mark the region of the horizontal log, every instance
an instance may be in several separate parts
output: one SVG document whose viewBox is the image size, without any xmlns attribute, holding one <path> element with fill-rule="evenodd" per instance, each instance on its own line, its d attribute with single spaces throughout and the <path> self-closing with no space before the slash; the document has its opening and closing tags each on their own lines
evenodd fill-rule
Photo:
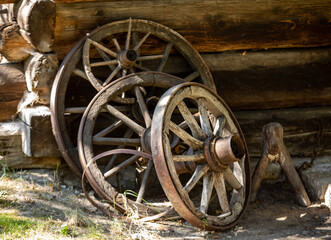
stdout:
<svg viewBox="0 0 331 240">
<path fill-rule="evenodd" d="M 0 64 L 0 110 L 1 108 L 0 115 L 0 122 L 10 120 L 12 116 L 16 114 L 17 110 L 17 106 L 23 96 L 24 92 L 26 89 L 25 78 L 23 70 L 23 66 L 20 64 L 7 63 L 5 64 Z"/>
<path fill-rule="evenodd" d="M 242 1 L 216 1 L 211 0 L 201 1 L 192 0 L 186 1 L 175 0 L 170 2 L 166 1 L 135 1 L 121 0 L 123 1 L 83 2 L 67 3 L 67 1 L 56 1 L 55 50 L 61 60 L 75 43 L 87 33 L 98 26 L 120 19 L 139 18 L 151 20 L 167 26 L 179 32 L 193 44 L 199 52 L 218 52 L 230 50 L 301 47 L 326 46 L 331 44 L 331 27 L 330 23 L 331 13 L 331 1 L 315 0 L 304 1 L 296 0 L 291 2 L 287 1 L 265 0 L 257 2 L 252 0 Z"/>
<path fill-rule="evenodd" d="M 240 111 L 234 112 L 237 119 L 243 131 L 248 147 L 250 155 L 254 157 L 259 157 L 261 153 L 262 126 L 270 122 L 278 122 L 284 127 L 284 142 L 291 156 L 310 156 L 316 147 L 321 154 L 327 154 L 331 153 L 331 147 L 329 143 L 331 142 L 331 107 L 316 107 L 314 108 L 302 108 L 255 111 Z"/>
<path fill-rule="evenodd" d="M 34 50 L 34 49 L 21 35 L 19 26 L 15 23 L 9 23 L 0 27 L 0 54 L 1 54 L 8 60 L 12 62 L 20 62 L 25 60 Z"/>
</svg>

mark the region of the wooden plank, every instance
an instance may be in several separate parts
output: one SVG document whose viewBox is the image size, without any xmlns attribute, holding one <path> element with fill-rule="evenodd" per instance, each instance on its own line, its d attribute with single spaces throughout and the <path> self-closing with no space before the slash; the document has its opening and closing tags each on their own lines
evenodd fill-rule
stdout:
<svg viewBox="0 0 331 240">
<path fill-rule="evenodd" d="M 17 110 L 17 106 L 19 102 L 23 96 L 24 92 L 26 89 L 25 78 L 23 70 L 23 66 L 21 64 L 8 63 L 4 64 L 0 64 L 0 109 L 1 107 L 0 116 L 0 122 L 6 121 L 10 120 L 12 116 L 16 114 Z"/>
<path fill-rule="evenodd" d="M 121 0 L 123 1 L 85 2 L 66 3 L 68 1 L 56 1 L 56 7 L 55 50 L 61 60 L 71 48 L 86 33 L 99 26 L 119 19 L 136 18 L 148 19 L 170 27 L 182 34 L 196 47 L 199 52 L 217 52 L 230 50 L 249 49 L 282 48 L 324 46 L 331 45 L 331 25 L 329 24 L 331 16 L 331 2 L 322 0 L 288 1 L 265 0 L 257 2 L 252 0 L 239 1 L 220 1 L 208 0 L 204 1 L 190 0 L 184 1 L 178 0 L 170 1 L 135 1 Z"/>
</svg>

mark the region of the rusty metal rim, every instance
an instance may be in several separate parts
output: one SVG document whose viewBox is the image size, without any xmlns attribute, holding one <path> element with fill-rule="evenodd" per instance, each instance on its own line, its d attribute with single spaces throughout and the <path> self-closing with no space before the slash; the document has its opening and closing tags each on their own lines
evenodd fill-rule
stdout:
<svg viewBox="0 0 331 240">
<path fill-rule="evenodd" d="M 82 166 L 85 171 L 86 176 L 89 182 L 96 192 L 104 199 L 114 204 L 117 209 L 123 213 L 126 213 L 126 209 L 122 206 L 114 201 L 114 196 L 109 196 L 105 189 L 110 187 L 109 183 L 104 180 L 101 184 L 96 178 L 90 169 L 94 165 L 90 165 L 90 161 L 94 161 L 91 159 L 87 159 L 85 151 L 84 135 L 86 138 L 87 134 L 84 130 L 89 113 L 94 104 L 98 99 L 99 97 L 103 97 L 103 95 L 108 94 L 106 90 L 110 90 L 116 93 L 117 92 L 123 90 L 116 85 L 122 84 L 126 88 L 130 87 L 129 84 L 135 85 L 135 79 L 139 78 L 143 80 L 144 77 L 153 79 L 151 83 L 154 85 L 159 82 L 157 77 L 161 76 L 165 79 L 169 79 L 166 84 L 169 85 L 172 83 L 176 82 L 176 84 L 184 82 L 179 78 L 165 73 L 159 72 L 142 72 L 125 76 L 109 84 L 96 95 L 89 104 L 84 113 L 79 127 L 78 138 L 78 150 L 79 158 L 81 162 Z M 128 200 L 129 205 L 138 204 L 129 199 Z M 107 95 L 104 101 L 108 100 L 112 97 Z M 162 216 L 166 214 L 156 214 L 159 216 Z M 150 156 L 151 155 L 145 152 L 146 156 Z M 144 215 L 139 217 L 145 217 Z"/>
<path fill-rule="evenodd" d="M 159 103 L 155 111 L 158 113 L 153 116 L 152 129 L 152 141 L 156 143 L 152 145 L 152 153 L 157 174 L 161 184 L 168 198 L 171 202 L 176 210 L 180 215 L 194 226 L 207 230 L 226 230 L 236 225 L 239 220 L 246 211 L 249 198 L 251 180 L 250 175 L 250 165 L 246 142 L 244 140 L 244 136 L 240 127 L 229 107 L 227 105 L 220 97 L 214 94 L 227 110 L 238 130 L 239 134 L 243 140 L 246 154 L 245 161 L 245 175 L 246 179 L 245 186 L 245 199 L 243 208 L 238 217 L 232 223 L 222 226 L 206 226 L 203 220 L 196 216 L 182 199 L 171 176 L 165 157 L 165 150 L 163 147 L 163 136 L 162 130 L 164 123 L 164 115 L 170 99 L 182 88 L 189 85 L 194 85 L 199 86 L 208 90 L 212 93 L 213 91 L 202 85 L 197 83 L 183 83 L 168 90 L 163 96 L 166 96 Z M 158 128 L 154 127 L 156 125 L 163 126 Z"/>
</svg>

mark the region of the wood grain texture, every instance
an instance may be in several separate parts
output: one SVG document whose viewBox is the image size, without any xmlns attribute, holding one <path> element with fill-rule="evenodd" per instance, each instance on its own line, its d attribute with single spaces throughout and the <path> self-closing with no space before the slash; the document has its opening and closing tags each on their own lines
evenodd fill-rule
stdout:
<svg viewBox="0 0 331 240">
<path fill-rule="evenodd" d="M 33 1 L 27 0 L 23 0 L 20 5 L 18 10 L 17 17 L 17 22 L 21 29 L 20 30 L 24 38 L 33 46 L 40 52 L 49 52 L 53 50 L 54 44 L 54 39 L 55 17 L 56 11 L 54 2 L 50 0 L 37 0 Z"/>
<path fill-rule="evenodd" d="M 17 106 L 19 102 L 23 96 L 24 92 L 26 89 L 25 78 L 23 70 L 23 66 L 20 64 L 7 63 L 5 64 L 0 64 L 0 110 L 1 108 L 0 115 L 0 122 L 6 121 L 10 120 L 12 116 L 16 114 L 17 110 Z"/>
<path fill-rule="evenodd" d="M 192 0 L 182 1 L 178 0 L 170 1 L 131 1 L 123 0 L 119 1 L 63 3 L 63 1 L 56 1 L 55 49 L 61 60 L 73 45 L 86 33 L 99 26 L 119 19 L 136 18 L 148 19 L 165 25 L 179 32 L 193 44 L 199 52 L 217 52 L 229 50 L 295 47 L 328 46 L 331 42 L 331 26 L 330 22 L 331 14 L 331 1 L 299 1 L 301 0 L 289 1 L 264 0 L 258 2 L 251 0 L 240 1 L 210 0 L 202 1 Z"/>
<path fill-rule="evenodd" d="M 268 123 L 277 121 L 283 126 L 284 132 L 284 143 L 288 150 L 291 156 L 310 157 L 314 149 L 317 145 L 318 139 L 318 132 L 322 130 L 322 135 L 318 149 L 319 154 L 331 154 L 331 147 L 329 143 L 331 142 L 331 107 L 315 107 L 313 108 L 296 108 L 272 110 L 246 111 L 240 111 L 234 112 L 237 119 L 244 133 L 250 156 L 255 157 L 259 157 L 261 153 L 261 140 L 262 142 L 261 132 L 264 125 Z"/>
</svg>

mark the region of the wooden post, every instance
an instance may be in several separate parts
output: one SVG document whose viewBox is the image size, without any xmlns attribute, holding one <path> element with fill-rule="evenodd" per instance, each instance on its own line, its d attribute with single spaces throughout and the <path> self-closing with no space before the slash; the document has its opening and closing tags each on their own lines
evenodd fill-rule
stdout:
<svg viewBox="0 0 331 240">
<path fill-rule="evenodd" d="M 256 197 L 257 191 L 260 185 L 264 172 L 270 161 L 277 161 L 281 166 L 283 171 L 292 187 L 295 192 L 296 198 L 298 202 L 301 206 L 308 206 L 311 204 L 309 198 L 303 185 L 295 169 L 290 156 L 283 142 L 283 128 L 279 123 L 273 122 L 268 124 L 263 127 L 263 133 L 262 150 L 261 159 L 257 166 L 256 170 L 254 172 L 252 180 L 251 201 L 254 201 Z"/>
</svg>

